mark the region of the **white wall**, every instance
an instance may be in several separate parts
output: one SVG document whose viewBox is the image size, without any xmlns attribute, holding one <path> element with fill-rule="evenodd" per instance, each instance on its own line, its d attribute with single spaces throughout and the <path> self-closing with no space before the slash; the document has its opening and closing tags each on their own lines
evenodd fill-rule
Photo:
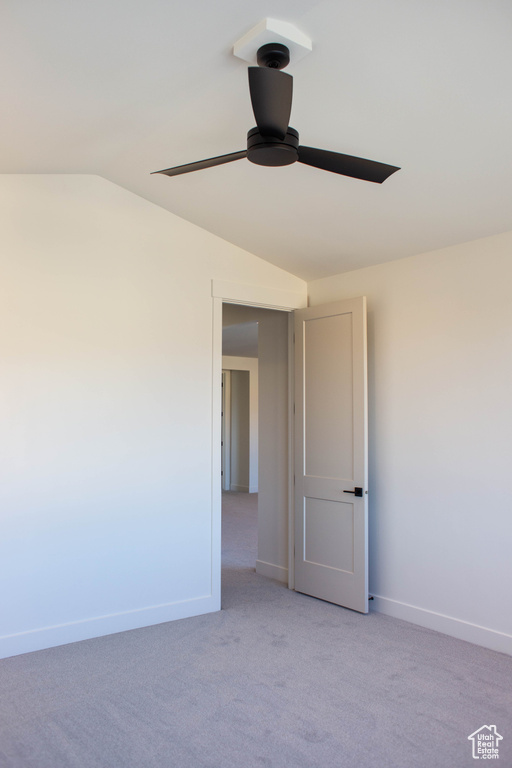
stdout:
<svg viewBox="0 0 512 768">
<path fill-rule="evenodd" d="M 258 347 L 260 414 L 259 474 L 260 478 L 258 506 L 258 558 L 256 569 L 259 574 L 288 582 L 288 498 L 289 464 L 288 371 L 288 314 L 284 312 L 273 312 L 268 317 L 260 319 Z"/>
<path fill-rule="evenodd" d="M 0 362 L 0 450 L 2 475 L 0 485 L 0 582 L 4 585 L 0 613 L 0 656 L 4 656 L 217 609 L 221 599 L 212 586 L 212 315 L 211 278 L 302 292 L 304 282 L 96 176 L 0 176 Z"/>
<path fill-rule="evenodd" d="M 447 249 L 315 281 L 308 285 L 311 306 L 360 295 L 368 296 L 369 322 L 370 502 L 370 588 L 379 610 L 500 650 L 512 652 L 512 391 L 512 232 Z"/>
</svg>

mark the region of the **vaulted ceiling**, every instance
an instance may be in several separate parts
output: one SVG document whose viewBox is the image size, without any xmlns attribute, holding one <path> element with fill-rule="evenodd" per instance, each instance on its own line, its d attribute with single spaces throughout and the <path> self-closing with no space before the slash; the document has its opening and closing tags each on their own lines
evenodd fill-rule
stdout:
<svg viewBox="0 0 512 768">
<path fill-rule="evenodd" d="M 512 3 L 508 0 L 277 0 L 256 3 L 245 0 L 122 0 L 3 0 L 0 55 L 2 113 L 0 173 L 95 173 L 307 280 L 439 248 L 512 229 Z M 149 172 L 245 148 L 247 130 L 254 125 L 248 90 L 246 64 L 231 54 L 234 42 L 266 16 L 292 22 L 312 39 L 313 52 L 286 70 L 295 77 L 291 125 L 300 131 L 301 143 L 394 164 L 403 168 L 382 185 L 359 181 L 298 164 L 280 168 L 262 168 L 244 160 L 172 179 Z"/>
</svg>

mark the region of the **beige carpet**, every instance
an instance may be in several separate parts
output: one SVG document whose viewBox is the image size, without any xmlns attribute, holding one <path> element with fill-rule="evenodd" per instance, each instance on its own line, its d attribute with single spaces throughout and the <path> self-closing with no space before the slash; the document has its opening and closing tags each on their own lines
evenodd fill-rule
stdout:
<svg viewBox="0 0 512 768">
<path fill-rule="evenodd" d="M 225 499 L 223 611 L 216 613 L 7 659 L 0 662 L 0 768 L 434 768 L 464 768 L 474 765 L 468 736 L 484 724 L 495 724 L 501 736 L 499 766 L 512 766 L 512 658 L 375 613 L 363 616 L 290 591 L 282 585 L 254 574 L 256 498 L 232 493 Z"/>
</svg>

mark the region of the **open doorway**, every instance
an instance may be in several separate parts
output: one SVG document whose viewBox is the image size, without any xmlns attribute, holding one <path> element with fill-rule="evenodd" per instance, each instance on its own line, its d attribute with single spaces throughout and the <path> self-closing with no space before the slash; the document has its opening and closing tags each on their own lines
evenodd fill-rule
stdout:
<svg viewBox="0 0 512 768">
<path fill-rule="evenodd" d="M 222 347 L 223 390 L 222 449 L 222 551 L 223 581 L 243 576 L 244 571 L 254 570 L 261 575 L 288 583 L 288 534 L 289 429 L 288 312 L 224 303 L 222 307 L 223 342 Z"/>
<path fill-rule="evenodd" d="M 222 441 L 221 464 L 222 488 L 223 492 L 236 491 L 257 494 L 258 485 L 258 321 L 236 322 L 240 317 L 244 319 L 244 308 L 237 307 L 233 313 L 223 309 L 222 354 Z"/>
</svg>

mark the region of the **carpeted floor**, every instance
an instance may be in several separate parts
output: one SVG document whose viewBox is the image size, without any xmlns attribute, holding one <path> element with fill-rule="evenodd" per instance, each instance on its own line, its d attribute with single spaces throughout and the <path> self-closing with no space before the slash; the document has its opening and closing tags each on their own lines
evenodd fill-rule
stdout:
<svg viewBox="0 0 512 768">
<path fill-rule="evenodd" d="M 223 549 L 223 608 L 221 612 L 96 639 L 0 661 L 0 768 L 274 768 L 431 768 L 435 766 L 459 768 L 474 765 L 468 736 L 483 725 L 495 724 L 501 736 L 499 766 L 512 766 L 512 658 L 376 613 L 365 616 L 298 594 L 255 573 L 256 543 L 256 496 L 228 493 L 224 498 Z"/>
</svg>

